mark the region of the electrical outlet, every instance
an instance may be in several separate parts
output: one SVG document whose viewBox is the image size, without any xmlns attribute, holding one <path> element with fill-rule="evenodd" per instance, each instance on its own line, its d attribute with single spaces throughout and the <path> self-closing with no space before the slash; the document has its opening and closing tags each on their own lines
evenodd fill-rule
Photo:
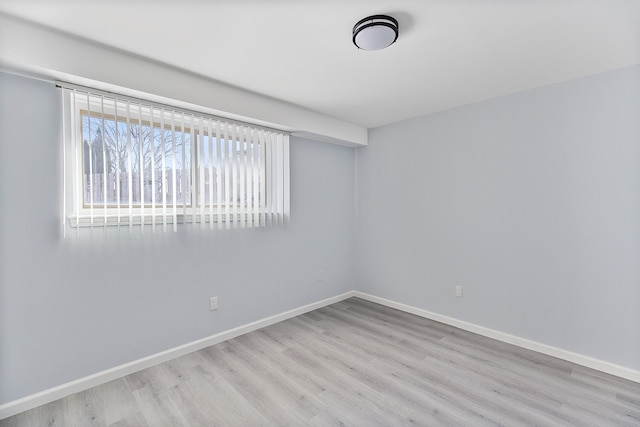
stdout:
<svg viewBox="0 0 640 427">
<path fill-rule="evenodd" d="M 316 274 L 316 277 L 318 282 L 322 282 L 324 279 L 324 271 L 322 270 L 318 270 Z"/>
<path fill-rule="evenodd" d="M 463 287 L 461 286 L 455 286 L 455 296 L 459 298 L 463 298 Z"/>
<path fill-rule="evenodd" d="M 209 307 L 210 311 L 213 311 L 218 309 L 218 297 L 211 297 L 209 301 Z"/>
</svg>

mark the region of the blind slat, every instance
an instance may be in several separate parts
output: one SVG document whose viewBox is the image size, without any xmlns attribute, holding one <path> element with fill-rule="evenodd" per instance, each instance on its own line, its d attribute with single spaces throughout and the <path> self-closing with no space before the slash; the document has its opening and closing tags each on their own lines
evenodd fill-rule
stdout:
<svg viewBox="0 0 640 427">
<path fill-rule="evenodd" d="M 133 225 L 133 183 L 132 160 L 131 130 L 131 123 L 130 102 L 127 102 L 126 107 L 127 140 L 127 171 L 128 179 L 127 183 L 128 197 L 129 225 L 130 230 Z"/>
<path fill-rule="evenodd" d="M 175 140 L 176 139 L 175 112 L 171 111 L 171 145 L 172 149 L 171 153 L 172 167 L 172 184 L 171 188 L 172 194 L 172 210 L 173 224 L 172 222 L 173 232 L 177 231 L 177 206 L 178 200 L 177 179 L 176 175 L 177 171 L 177 156 Z"/>
<path fill-rule="evenodd" d="M 81 179 L 82 166 L 79 153 L 81 146 L 77 141 L 78 140 L 77 136 L 78 134 L 82 135 L 81 123 L 77 123 L 76 115 L 72 113 L 69 116 L 71 132 L 70 133 L 73 151 L 72 180 L 72 192 L 75 206 L 73 211 L 76 218 L 75 226 L 79 229 L 79 218 L 82 194 Z M 75 110 L 75 90 L 71 99 L 69 108 Z"/>
<path fill-rule="evenodd" d="M 69 117 L 66 102 L 68 97 L 63 93 L 61 97 L 61 106 L 63 127 L 61 125 L 61 137 L 63 142 L 62 147 L 62 168 L 63 166 L 62 175 L 62 188 L 66 190 L 67 181 L 68 161 L 66 157 L 67 155 L 67 145 L 66 143 L 68 135 L 68 130 L 67 121 Z M 66 191 L 62 191 L 62 215 L 61 228 L 60 232 L 63 239 L 66 237 L 66 226 L 67 200 L 67 196 Z"/>
<path fill-rule="evenodd" d="M 229 140 L 229 124 L 225 122 L 225 138 L 224 142 L 225 152 L 224 170 L 225 178 L 225 195 L 224 212 L 225 228 L 229 229 L 231 225 L 230 218 L 230 191 L 231 187 L 230 178 L 230 165 L 229 154 L 231 146 Z"/>
<path fill-rule="evenodd" d="M 282 215 L 283 213 L 284 224 L 289 225 L 290 217 L 290 168 L 289 135 L 283 135 L 283 154 L 282 158 L 284 171 L 282 186 L 283 192 L 283 202 L 284 202 Z"/>
<path fill-rule="evenodd" d="M 266 226 L 271 226 L 272 224 L 273 205 L 274 195 L 272 191 L 273 175 L 272 150 L 273 145 L 270 131 L 265 135 L 266 139 L 265 144 L 266 160 L 265 164 L 266 168 L 266 187 L 265 189 L 266 193 L 265 222 Z"/>
<path fill-rule="evenodd" d="M 166 176 L 166 152 L 165 129 L 165 112 L 163 108 L 160 112 L 160 118 L 161 122 L 160 133 L 161 157 L 161 184 L 160 188 L 162 192 L 162 209 L 163 227 L 163 231 L 166 231 L 166 227 L 167 223 L 166 219 L 167 213 L 167 198 L 166 185 L 167 181 Z"/>
<path fill-rule="evenodd" d="M 138 166 L 139 170 L 138 177 L 139 175 L 138 185 L 139 183 L 140 199 L 140 205 L 141 213 L 140 211 L 141 221 L 141 233 L 144 233 L 145 217 L 144 206 L 145 208 L 144 175 L 144 161 L 143 144 L 142 140 L 143 136 L 142 115 L 142 106 L 140 106 L 140 113 L 138 116 L 138 152 L 139 162 Z M 105 197 L 105 207 L 106 205 L 106 195 Z M 106 172 L 106 168 L 102 169 L 107 173 Z M 106 208 L 105 210 L 105 216 L 106 214 Z M 103 118 L 104 121 L 104 115 Z M 104 128 L 104 122 L 103 125 Z"/>
<path fill-rule="evenodd" d="M 181 133 L 180 131 L 181 139 L 181 149 L 182 157 L 181 174 L 181 187 L 183 210 L 183 218 L 187 218 L 187 194 L 189 190 L 187 185 L 188 181 L 187 176 L 185 173 L 186 167 L 186 149 L 185 124 L 185 115 L 183 111 L 181 114 Z"/>
<path fill-rule="evenodd" d="M 220 121 L 216 120 L 216 136 L 217 134 L 216 143 L 216 189 L 217 193 L 216 197 L 217 209 L 217 223 L 218 229 L 222 229 L 222 168 L 221 151 L 222 153 L 221 130 Z"/>
<path fill-rule="evenodd" d="M 232 224 L 233 228 L 237 228 L 238 224 L 237 211 L 238 189 L 238 171 L 237 152 L 238 148 L 237 135 L 237 128 L 235 124 L 232 127 L 232 138 L 230 142 L 231 146 L 231 168 L 232 172 L 231 176 L 232 198 Z"/>
<path fill-rule="evenodd" d="M 205 137 L 203 129 L 203 124 L 200 120 L 199 127 L 198 143 L 196 146 L 196 155 L 198 159 L 198 177 L 197 188 L 199 191 L 199 198 L 200 218 L 201 228 L 205 228 L 205 202 L 204 198 L 205 190 L 204 165 Z"/>
<path fill-rule="evenodd" d="M 239 201 L 240 222 L 239 224 L 242 229 L 246 227 L 245 207 L 246 195 L 246 153 L 246 131 L 244 125 L 240 129 L 239 141 L 238 142 L 239 147 L 238 152 L 241 154 L 238 156 L 239 170 Z"/>
<path fill-rule="evenodd" d="M 116 99 L 115 106 L 115 145 L 116 165 L 115 169 L 116 181 L 116 195 L 117 217 L 117 225 L 119 231 L 120 222 L 121 218 L 120 205 L 121 196 L 120 191 L 120 175 L 121 171 L 120 166 L 120 155 L 119 151 L 120 147 L 119 141 L 118 120 L 118 103 Z"/>
<path fill-rule="evenodd" d="M 197 165 L 196 160 L 196 153 L 197 141 L 194 128 L 195 127 L 194 116 L 190 114 L 190 159 L 191 157 L 190 174 L 190 192 L 192 195 L 191 199 L 191 203 L 192 209 L 191 219 L 192 225 L 195 225 L 197 221 L 197 204 L 195 200 L 196 196 L 195 192 L 197 191 L 197 180 L 196 169 Z"/>
<path fill-rule="evenodd" d="M 210 120 L 208 120 L 208 153 L 209 157 L 208 166 L 208 185 L 209 193 L 208 191 L 209 201 L 209 228 L 213 230 L 214 216 L 214 196 L 214 177 L 213 173 L 214 157 L 214 140 L 213 133 L 212 124 Z"/>
<path fill-rule="evenodd" d="M 266 193 L 267 195 L 266 186 L 267 169 L 266 166 L 266 136 L 264 131 L 260 131 L 259 134 L 260 142 L 259 140 L 259 144 L 260 180 L 260 189 L 261 191 L 259 203 L 260 207 L 259 209 L 260 211 L 259 216 L 260 226 L 265 227 L 266 225 Z"/>
<path fill-rule="evenodd" d="M 150 125 L 150 150 L 151 154 L 150 161 L 151 183 L 151 199 L 152 203 L 151 207 L 152 215 L 152 232 L 156 232 L 156 187 L 155 164 L 155 157 L 156 153 L 155 148 L 155 129 L 153 125 L 154 121 L 154 110 L 152 106 L 150 109 L 150 116 L 151 120 Z"/>
<path fill-rule="evenodd" d="M 255 227 L 254 220 L 255 217 L 254 212 L 254 194 L 253 190 L 254 178 L 254 170 L 253 165 L 254 149 L 253 138 L 254 132 L 250 129 L 248 129 L 247 138 L 247 147 L 248 151 L 246 159 L 247 165 L 247 206 L 248 222 L 247 226 L 251 228 Z"/>
<path fill-rule="evenodd" d="M 260 227 L 260 202 L 259 198 L 260 190 L 260 165 L 259 158 L 260 154 L 259 137 L 259 131 L 253 131 L 253 168 L 254 172 L 253 177 L 253 195 L 254 227 Z"/>
<path fill-rule="evenodd" d="M 88 190 L 84 190 L 84 183 L 83 187 L 83 191 L 88 191 L 89 195 L 89 207 L 90 211 L 91 227 L 94 223 L 93 202 L 93 165 L 92 156 L 91 123 L 91 106 L 89 100 L 89 94 L 87 94 L 88 114 L 87 121 L 88 135 L 86 141 L 84 138 L 84 133 L 82 136 L 83 144 L 82 142 L 83 158 L 83 162 L 87 157 L 89 161 L 88 167 L 89 171 L 87 178 L 89 187 L 88 186 Z M 86 146 L 88 153 L 84 152 Z M 86 173 L 83 175 L 87 175 Z"/>
</svg>

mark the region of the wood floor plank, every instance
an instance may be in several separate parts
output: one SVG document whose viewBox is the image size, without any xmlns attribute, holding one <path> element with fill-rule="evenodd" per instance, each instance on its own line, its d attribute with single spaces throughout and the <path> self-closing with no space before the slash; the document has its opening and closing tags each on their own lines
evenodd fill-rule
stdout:
<svg viewBox="0 0 640 427">
<path fill-rule="evenodd" d="M 351 368 L 366 383 L 375 389 L 384 393 L 387 404 L 399 403 L 405 407 L 405 412 L 407 407 L 434 407 L 433 412 L 439 415 L 438 423 L 443 423 L 447 422 L 442 418 L 450 417 L 449 423 L 453 423 L 457 420 L 461 425 L 468 425 L 472 423 L 476 425 L 495 425 L 491 422 L 478 413 L 468 410 L 468 406 L 465 402 L 457 401 L 461 396 L 460 392 L 446 395 L 442 393 L 442 380 L 438 381 L 438 388 L 432 389 L 430 393 L 424 393 L 428 388 L 412 388 L 408 382 L 398 382 L 396 371 L 405 371 L 408 366 L 419 363 L 415 359 L 422 359 L 422 355 L 417 356 L 408 356 L 385 343 L 381 344 L 371 337 L 357 337 L 349 327 L 343 331 L 338 328 L 332 328 L 331 332 L 326 333 L 327 337 L 332 337 L 336 340 L 327 339 L 327 345 L 331 348 L 337 348 L 341 354 L 350 354 L 363 360 L 359 364 L 363 371 Z M 411 375 L 421 375 L 420 371 Z M 431 376 L 428 380 L 432 381 L 435 377 Z M 366 351 L 362 348 L 366 344 Z M 460 418 L 464 412 L 464 417 Z"/>
<path fill-rule="evenodd" d="M 146 421 L 142 413 L 141 412 L 137 412 L 115 423 L 111 424 L 111 427 L 151 427 Z"/>
<path fill-rule="evenodd" d="M 269 384 L 262 374 L 253 367 L 245 363 L 237 357 L 235 349 L 228 346 L 221 350 L 214 346 L 207 349 L 207 355 L 217 364 L 223 366 L 225 379 L 265 418 L 273 425 L 289 425 L 302 424 L 307 420 L 295 405 L 278 391 L 276 384 Z"/>
<path fill-rule="evenodd" d="M 472 398 L 465 396 L 465 385 L 471 382 L 469 376 L 471 372 L 468 368 L 473 365 L 468 363 L 457 366 L 451 362 L 454 360 L 444 354 L 432 359 L 426 358 L 427 362 L 431 364 L 431 369 L 424 372 L 432 372 L 426 377 L 426 383 L 422 387 L 429 387 L 430 383 L 438 384 L 438 388 L 430 391 L 434 395 L 439 395 L 443 394 L 442 399 L 455 402 L 457 406 L 464 408 L 472 404 Z M 381 362 L 387 365 L 392 364 L 396 358 L 401 365 L 396 364 L 395 368 L 401 371 L 409 371 L 412 377 L 418 377 L 422 376 L 423 372 L 410 367 L 412 361 L 404 358 L 406 354 L 386 355 L 383 353 L 376 353 L 376 347 L 389 348 L 386 344 L 380 344 L 371 336 L 364 335 L 365 341 L 352 338 L 355 348 L 361 348 L 365 345 L 369 354 L 375 354 Z M 476 361 L 474 357 L 469 360 L 480 370 L 484 366 L 481 361 Z M 481 373 L 475 380 L 476 388 L 483 376 Z M 553 403 L 556 409 L 560 408 L 562 402 L 558 401 Z M 462 374 L 460 380 L 456 383 L 455 378 Z M 511 404 L 518 403 L 512 400 Z M 445 363 L 441 362 L 445 359 Z"/>
<path fill-rule="evenodd" d="M 0 421 L 2 427 L 29 426 L 399 426 L 640 426 L 640 384 L 603 373 L 357 298 L 351 298 L 149 368 Z"/>
<path fill-rule="evenodd" d="M 200 390 L 196 398 L 196 402 L 207 409 L 209 425 L 240 426 L 254 426 L 259 425 L 269 426 L 273 424 L 261 414 L 250 401 L 244 398 L 222 375 L 220 367 L 213 363 L 206 363 L 202 366 L 194 367 L 193 383 L 194 389 Z"/>
</svg>

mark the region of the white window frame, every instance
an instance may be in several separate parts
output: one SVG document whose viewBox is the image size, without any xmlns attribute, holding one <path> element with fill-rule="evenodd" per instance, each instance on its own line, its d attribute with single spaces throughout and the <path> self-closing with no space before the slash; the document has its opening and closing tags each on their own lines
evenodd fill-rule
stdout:
<svg viewBox="0 0 640 427">
<path fill-rule="evenodd" d="M 148 224 L 153 232 L 158 229 L 178 231 L 178 224 L 198 225 L 203 228 L 249 228 L 288 224 L 290 213 L 289 180 L 289 134 L 285 132 L 140 99 L 61 82 L 56 83 L 62 90 L 64 117 L 63 121 L 65 152 L 64 156 L 65 196 L 63 218 L 73 228 L 92 227 L 123 226 L 143 232 Z M 138 179 L 141 203 L 136 204 L 133 198 L 133 169 L 130 162 L 128 168 L 128 200 L 126 204 L 118 199 L 114 207 L 105 199 L 94 202 L 84 200 L 84 144 L 82 124 L 83 113 L 91 117 L 97 112 L 102 119 L 108 117 L 117 124 L 125 121 L 129 140 L 131 127 L 149 123 L 153 134 L 157 122 L 161 128 L 171 125 L 172 147 L 175 153 L 176 132 L 182 133 L 182 156 L 187 130 L 190 136 L 191 178 L 184 189 L 190 194 L 191 207 L 186 202 L 168 203 L 165 199 L 146 205 L 144 195 L 144 165 Z M 173 162 L 172 186 L 174 198 L 176 193 L 176 168 Z M 204 193 L 205 177 L 208 173 L 209 193 Z M 128 140 L 127 145 L 131 159 L 132 142 Z M 126 106 L 126 117 L 122 118 L 122 106 Z M 153 183 L 151 193 L 155 195 L 157 188 Z M 240 198 L 244 203 L 233 203 Z M 214 198 L 214 177 L 216 178 Z"/>
</svg>

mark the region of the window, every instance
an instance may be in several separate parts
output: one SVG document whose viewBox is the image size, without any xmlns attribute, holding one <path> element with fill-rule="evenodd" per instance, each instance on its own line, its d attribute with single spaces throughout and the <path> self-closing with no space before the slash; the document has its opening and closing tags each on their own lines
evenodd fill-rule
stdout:
<svg viewBox="0 0 640 427">
<path fill-rule="evenodd" d="M 284 224 L 289 218 L 289 136 L 283 132 L 127 97 L 66 84 L 59 84 L 63 89 L 63 99 L 65 114 L 65 175 L 69 181 L 65 186 L 69 224 L 73 227 L 124 226 L 144 232 L 145 228 L 177 231 L 179 223 L 211 228 L 259 227 Z"/>
</svg>

